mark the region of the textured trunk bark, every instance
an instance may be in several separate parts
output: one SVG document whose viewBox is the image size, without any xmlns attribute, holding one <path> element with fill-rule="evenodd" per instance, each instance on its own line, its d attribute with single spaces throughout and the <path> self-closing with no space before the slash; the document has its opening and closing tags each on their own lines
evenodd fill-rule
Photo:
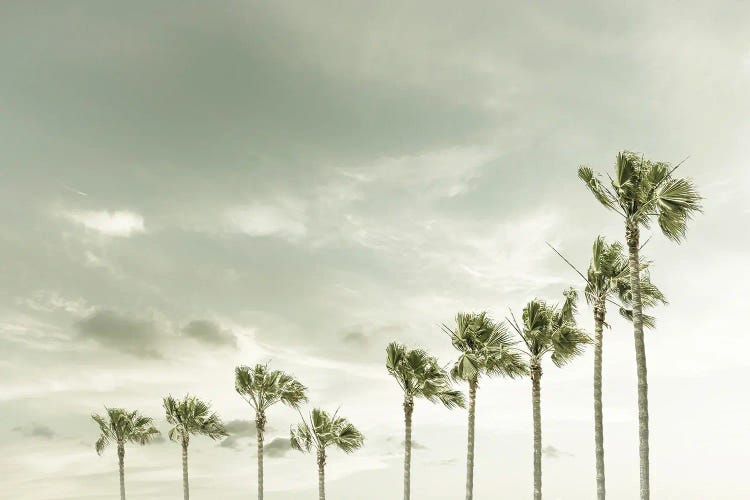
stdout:
<svg viewBox="0 0 750 500">
<path fill-rule="evenodd" d="M 478 383 L 477 379 L 474 379 L 469 382 L 469 398 L 468 421 L 467 466 L 466 491 L 466 500 L 473 500 L 473 483 L 474 461 L 475 422 L 476 398 L 477 385 Z"/>
<path fill-rule="evenodd" d="M 410 500 L 410 474 L 411 462 L 412 440 L 412 420 L 414 404 L 413 398 L 410 396 L 406 396 L 403 404 L 404 410 L 405 429 L 404 452 L 404 500 Z"/>
<path fill-rule="evenodd" d="M 542 439 L 541 416 L 541 384 L 542 370 L 539 360 L 532 360 L 531 365 L 532 393 L 533 423 L 533 458 L 534 480 L 534 500 L 542 500 Z"/>
<path fill-rule="evenodd" d="M 121 500 L 125 500 L 126 498 L 125 492 L 124 467 L 124 458 L 125 452 L 124 447 L 124 443 L 118 443 L 118 447 L 117 451 L 118 455 L 119 469 L 120 495 Z"/>
<path fill-rule="evenodd" d="M 643 327 L 642 302 L 640 283 L 639 239 L 639 228 L 636 222 L 627 221 L 626 226 L 626 237 L 629 253 L 629 267 L 632 296 L 634 336 L 638 386 L 639 453 L 640 463 L 640 500 L 649 500 L 650 496 L 649 473 L 649 427 L 647 365 Z"/>
<path fill-rule="evenodd" d="M 325 500 L 325 469 L 326 457 L 325 452 L 326 451 L 322 450 L 318 452 L 317 464 L 318 462 L 318 484 L 319 500 Z"/>
<path fill-rule="evenodd" d="M 604 300 L 599 300 L 594 309 L 595 334 L 594 347 L 594 406 L 595 428 L 595 447 L 596 469 L 597 500 L 605 500 L 606 493 L 605 486 L 604 449 L 603 415 L 602 392 L 602 366 L 603 344 L 603 327 L 605 319 L 606 309 L 606 305 Z"/>
<path fill-rule="evenodd" d="M 258 500 L 263 500 L 264 492 L 263 494 L 264 488 L 263 480 L 264 474 L 264 457 L 263 453 L 264 443 L 264 432 L 266 421 L 265 413 L 259 410 L 256 414 L 257 449 L 257 494 Z"/>
<path fill-rule="evenodd" d="M 182 441 L 182 458 L 183 476 L 183 480 L 184 500 L 189 500 L 189 488 L 188 465 L 188 451 L 189 439 L 187 436 L 183 436 Z"/>
</svg>

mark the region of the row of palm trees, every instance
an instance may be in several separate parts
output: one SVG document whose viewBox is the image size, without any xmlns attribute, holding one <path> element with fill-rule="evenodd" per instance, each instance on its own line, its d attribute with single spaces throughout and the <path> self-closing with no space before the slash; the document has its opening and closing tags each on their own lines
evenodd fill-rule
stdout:
<svg viewBox="0 0 750 500">
<path fill-rule="evenodd" d="M 605 482 L 602 390 L 603 338 L 608 303 L 616 305 L 621 315 L 633 323 L 638 383 L 639 452 L 640 464 L 640 499 L 650 498 L 649 475 L 648 408 L 644 327 L 653 327 L 656 319 L 643 313 L 643 308 L 667 303 L 663 294 L 650 280 L 647 261 L 641 259 L 640 229 L 656 222 L 668 239 L 682 241 L 689 220 L 700 208 L 700 198 L 691 180 L 674 177 L 677 166 L 648 160 L 627 150 L 618 154 L 609 188 L 589 167 L 579 167 L 578 175 L 602 205 L 624 218 L 628 255 L 620 242 L 608 243 L 601 235 L 595 239 L 587 273 L 583 273 L 553 248 L 585 280 L 584 296 L 593 309 L 594 336 L 592 340 L 576 322 L 577 293 L 571 288 L 564 292 L 562 304 L 551 304 L 537 298 L 527 303 L 518 318 L 512 313 L 503 321 L 496 321 L 485 313 L 458 313 L 454 325 L 441 326 L 459 355 L 449 371 L 423 349 L 410 349 L 394 341 L 386 348 L 386 367 L 403 392 L 404 430 L 404 459 L 403 500 L 410 500 L 412 427 L 415 399 L 422 398 L 449 408 L 467 407 L 465 395 L 453 387 L 454 381 L 468 384 L 468 414 L 466 500 L 473 500 L 473 482 L 476 397 L 482 377 L 501 376 L 512 378 L 527 377 L 531 380 L 533 432 L 533 482 L 534 500 L 542 499 L 542 439 L 541 398 L 542 362 L 547 357 L 559 368 L 581 354 L 586 344 L 594 343 L 594 423 L 597 500 L 605 500 Z M 267 410 L 278 402 L 297 410 L 302 421 L 290 430 L 291 448 L 317 455 L 320 500 L 325 500 L 326 448 L 334 446 L 348 453 L 363 447 L 364 437 L 346 418 L 315 408 L 305 418 L 299 408 L 307 401 L 306 388 L 290 375 L 261 364 L 252 367 L 242 366 L 235 369 L 235 389 L 254 410 L 257 435 L 258 499 L 263 500 L 263 446 Z M 205 403 L 190 395 L 181 400 L 163 398 L 167 421 L 173 426 L 168 437 L 182 444 L 184 499 L 189 499 L 188 468 L 188 447 L 190 435 L 206 435 L 214 440 L 227 435 L 220 418 Z M 124 446 L 127 442 L 145 444 L 160 434 L 150 418 L 119 408 L 108 408 L 106 416 L 92 415 L 102 431 L 95 448 L 100 455 L 107 445 L 116 442 L 119 460 L 121 500 L 125 500 L 124 473 Z"/>
</svg>

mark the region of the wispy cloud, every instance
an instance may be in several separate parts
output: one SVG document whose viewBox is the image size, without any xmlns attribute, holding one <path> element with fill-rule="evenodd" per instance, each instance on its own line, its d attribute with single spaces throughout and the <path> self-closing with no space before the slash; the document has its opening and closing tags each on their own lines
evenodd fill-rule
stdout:
<svg viewBox="0 0 750 500">
<path fill-rule="evenodd" d="M 227 210 L 224 215 L 224 220 L 229 231 L 236 232 L 255 237 L 270 236 L 276 236 L 292 240 L 300 239 L 307 233 L 306 221 L 306 214 L 304 204 L 296 200 L 284 200 L 268 204 L 258 203 L 233 207 Z"/>
<path fill-rule="evenodd" d="M 129 211 L 71 211 L 64 214 L 67 218 L 85 227 L 86 229 L 100 233 L 107 236 L 116 237 L 129 237 L 135 234 L 145 232 L 144 218 L 139 214 Z"/>
</svg>

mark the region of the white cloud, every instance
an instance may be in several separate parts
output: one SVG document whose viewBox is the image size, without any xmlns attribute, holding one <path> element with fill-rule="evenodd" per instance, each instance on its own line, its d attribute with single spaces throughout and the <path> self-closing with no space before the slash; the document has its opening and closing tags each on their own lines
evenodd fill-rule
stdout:
<svg viewBox="0 0 750 500">
<path fill-rule="evenodd" d="M 305 206 L 299 201 L 285 200 L 274 204 L 263 204 L 259 203 L 234 207 L 225 211 L 225 221 L 230 231 L 242 233 L 251 236 L 277 236 L 291 240 L 295 240 L 304 236 L 307 232 Z"/>
<path fill-rule="evenodd" d="M 129 237 L 136 233 L 141 233 L 145 231 L 144 220 L 141 215 L 130 211 L 72 211 L 65 214 L 70 220 L 82 225 L 88 229 L 108 236 L 119 237 Z"/>
</svg>

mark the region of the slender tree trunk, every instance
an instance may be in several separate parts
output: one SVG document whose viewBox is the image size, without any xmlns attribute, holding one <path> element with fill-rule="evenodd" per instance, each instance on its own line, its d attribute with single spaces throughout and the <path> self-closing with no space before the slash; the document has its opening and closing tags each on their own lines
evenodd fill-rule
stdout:
<svg viewBox="0 0 750 500">
<path fill-rule="evenodd" d="M 534 479 L 534 500 L 542 500 L 542 439 L 541 416 L 541 382 L 542 372 L 540 360 L 532 359 L 531 363 L 532 395 L 533 423 L 533 457 Z"/>
<path fill-rule="evenodd" d="M 258 500 L 263 500 L 264 492 L 263 480 L 264 478 L 264 457 L 263 453 L 264 443 L 264 433 L 266 421 L 266 417 L 263 411 L 257 411 L 256 414 L 257 449 L 257 494 Z"/>
<path fill-rule="evenodd" d="M 640 281 L 639 238 L 639 228 L 636 222 L 628 221 L 626 225 L 626 236 L 629 252 L 629 266 L 632 297 L 634 336 L 638 385 L 639 454 L 640 462 L 640 500 L 649 500 L 650 496 L 649 473 L 649 424 L 648 399 L 647 366 L 643 326 L 642 303 Z"/>
<path fill-rule="evenodd" d="M 414 406 L 413 396 L 406 396 L 403 404 L 404 410 L 405 429 L 404 450 L 404 500 L 410 500 L 410 476 L 411 462 L 412 440 L 412 418 Z"/>
<path fill-rule="evenodd" d="M 182 458 L 183 476 L 183 480 L 184 500 L 189 500 L 189 488 L 188 465 L 188 454 L 189 436 L 183 436 L 182 441 Z"/>
<path fill-rule="evenodd" d="M 325 500 L 325 472 L 326 456 L 324 450 L 319 450 L 317 458 L 318 470 L 318 484 L 319 500 Z"/>
<path fill-rule="evenodd" d="M 118 443 L 118 447 L 117 451 L 118 455 L 119 468 L 120 496 L 121 500 L 126 500 L 125 489 L 125 485 L 124 472 L 125 474 L 124 465 L 124 458 L 125 454 L 124 443 Z"/>
<path fill-rule="evenodd" d="M 473 483 L 474 461 L 475 424 L 476 394 L 478 382 L 476 378 L 469 381 L 469 397 L 468 422 L 467 464 L 466 493 L 466 500 L 473 500 Z"/>
<path fill-rule="evenodd" d="M 603 343 L 603 328 L 606 311 L 605 301 L 603 299 L 598 301 L 594 308 L 595 335 L 594 346 L 594 406 L 595 428 L 596 483 L 597 489 L 597 500 L 605 500 L 606 493 L 605 486 L 604 447 L 603 418 L 602 389 L 602 365 Z"/>
</svg>

